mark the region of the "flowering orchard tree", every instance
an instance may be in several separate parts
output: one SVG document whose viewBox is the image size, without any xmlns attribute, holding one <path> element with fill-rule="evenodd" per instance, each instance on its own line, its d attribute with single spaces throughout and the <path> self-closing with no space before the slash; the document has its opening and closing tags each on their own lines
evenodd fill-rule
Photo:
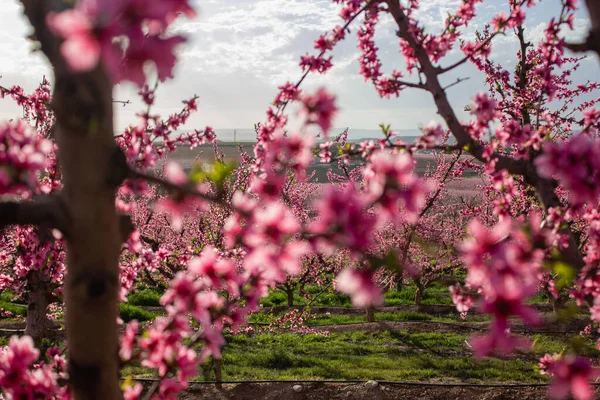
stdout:
<svg viewBox="0 0 600 400">
<path fill-rule="evenodd" d="M 163 32 L 180 11 L 192 12 L 185 2 L 160 2 L 151 7 L 119 2 L 79 2 L 75 8 L 58 13 L 47 1 L 24 1 L 24 9 L 35 30 L 34 37 L 53 66 L 55 89 L 51 99 L 48 92 L 36 94 L 41 101 L 23 99 L 18 89 L 8 94 L 32 108 L 35 117 L 51 109 L 53 118 L 28 119 L 30 127 L 23 121 L 6 123 L 2 129 L 2 157 L 6 158 L 2 172 L 1 194 L 20 194 L 22 201 L 9 200 L 2 203 L 1 219 L 3 225 L 17 224 L 35 225 L 40 233 L 40 240 L 28 238 L 23 245 L 36 246 L 40 250 L 30 252 L 26 261 L 21 254 L 13 257 L 16 269 L 25 262 L 29 268 L 62 277 L 61 267 L 68 265 L 62 291 L 67 310 L 66 327 L 69 344 L 69 385 L 75 398 L 118 398 L 122 395 L 118 382 L 117 296 L 119 291 L 119 256 L 121 245 L 129 235 L 130 219 L 119 216 L 115 203 L 116 190 L 126 177 L 133 175 L 135 165 L 128 165 L 127 155 L 121 151 L 114 137 L 112 86 L 122 80 L 132 80 L 141 86 L 145 81 L 143 67 L 147 60 L 155 60 L 160 80 L 167 78 L 175 62 L 173 47 L 183 39 L 179 37 L 166 38 Z M 32 392 L 40 396 L 60 395 L 63 391 L 54 391 L 57 377 L 51 370 L 43 369 L 29 374 L 18 367 L 28 367 L 37 356 L 27 341 L 14 341 L 3 353 L 2 387 L 17 398 Z M 43 233 L 56 228 L 65 240 L 66 258 L 60 254 L 62 244 L 44 245 Z M 46 130 L 56 143 L 56 158 L 48 157 L 53 145 L 33 130 L 33 126 L 39 130 Z M 35 176 L 38 171 L 45 171 L 40 196 L 32 196 L 36 191 Z M 126 49 L 112 43 L 115 37 L 129 37 L 129 44 Z M 20 252 L 23 247 L 17 237 L 10 246 Z M 22 364 L 10 363 L 11 357 L 21 357 Z M 17 228 L 15 235 L 32 235 L 27 232 Z M 143 140 L 131 142 L 145 149 Z M 152 25 L 151 33 L 145 31 L 147 22 Z M 58 159 L 60 170 L 51 164 Z"/>
<path fill-rule="evenodd" d="M 2 195 L 29 199 L 42 195 L 54 196 L 60 185 L 60 174 L 57 168 L 55 146 L 51 139 L 52 135 L 51 129 L 54 124 L 54 116 L 49 107 L 51 98 L 49 83 L 45 78 L 32 94 L 25 94 L 18 85 L 11 88 L 0 87 L 1 98 L 9 97 L 22 107 L 23 115 L 21 120 L 4 123 L 2 127 L 2 151 L 3 166 L 0 172 L 2 176 Z M 56 302 L 61 303 L 65 256 L 63 236 L 57 231 L 51 232 L 48 226 L 13 226 L 3 228 L 0 258 L 0 287 L 3 291 L 10 290 L 15 296 L 27 301 L 28 313 L 25 334 L 32 336 L 36 345 L 47 335 L 50 324 L 46 315 L 48 305 Z M 42 170 L 38 179 L 35 170 Z"/>
<path fill-rule="evenodd" d="M 429 165 L 424 177 L 434 189 L 428 195 L 426 204 L 420 211 L 416 222 L 405 224 L 399 229 L 391 224 L 380 240 L 383 246 L 399 249 L 400 257 L 400 263 L 404 269 L 401 274 L 397 274 L 394 283 L 400 291 L 403 279 L 411 279 L 416 287 L 415 304 L 420 305 L 424 290 L 435 282 L 441 281 L 453 283 L 457 280 L 454 276 L 462 266 L 461 262 L 455 249 L 464 237 L 465 225 L 465 205 L 451 196 L 445 186 L 452 182 L 460 182 L 464 167 L 460 151 L 450 159 L 443 154 L 435 153 L 434 158 L 437 165 L 434 170 Z"/>
<path fill-rule="evenodd" d="M 65 256 L 63 235 L 59 231 L 46 226 L 15 226 L 5 228 L 2 240 L 2 255 L 1 275 L 2 288 L 27 301 L 28 309 L 25 333 L 33 338 L 36 345 L 47 335 L 50 324 L 47 318 L 48 306 L 55 303 L 62 304 L 62 287 L 65 270 Z M 43 194 L 55 196 L 61 188 L 61 175 L 56 162 L 56 146 L 51 132 L 55 121 L 52 109 L 49 82 L 45 78 L 30 96 L 17 86 L 6 88 L 0 86 L 2 97 L 9 97 L 23 108 L 23 119 L 15 123 L 12 130 L 9 123 L 5 129 L 6 167 L 3 171 L 8 191 L 4 191 L 4 196 L 13 195 L 27 200 Z M 142 116 L 142 126 L 131 127 L 119 138 L 120 144 L 137 165 L 146 168 L 154 165 L 158 159 L 173 151 L 175 146 L 183 144 L 194 146 L 201 142 L 204 135 L 197 133 L 171 138 L 171 133 L 193 112 L 195 99 L 185 102 L 184 110 L 163 122 L 156 116 L 149 118 L 149 113 L 154 91 L 146 87 L 140 93 L 149 108 Z M 143 147 L 131 132 L 142 129 L 149 129 L 148 121 L 152 119 L 157 122 L 150 132 L 142 137 L 148 142 Z M 125 264 L 121 264 L 123 269 L 121 275 L 122 291 L 131 286 L 132 275 Z M 161 146 L 151 145 L 156 139 L 165 139 Z M 32 173 L 36 167 L 40 169 L 40 175 Z M 128 186 L 124 186 L 122 191 L 127 192 Z"/>
<path fill-rule="evenodd" d="M 114 138 L 112 85 L 128 80 L 138 85 L 148 105 L 155 99 L 143 68 L 153 64 L 159 82 L 171 77 L 176 60 L 174 50 L 185 38 L 169 35 L 167 29 L 178 14 L 195 15 L 187 0 L 80 0 L 71 9 L 60 1 L 21 0 L 41 49 L 53 66 L 55 86 L 50 105 L 54 120 L 49 131 L 55 141 L 61 184 L 43 196 L 4 201 L 0 208 L 1 225 L 35 225 L 42 236 L 49 228 L 58 230 L 64 240 L 66 273 L 63 284 L 69 357 L 67 372 L 34 363 L 39 355 L 28 338 L 13 339 L 0 355 L 0 385 L 12 397 L 64 397 L 67 389 L 76 399 L 137 399 L 143 390 L 140 384 L 119 389 L 119 366 L 135 360 L 156 371 L 159 380 L 145 397 L 174 398 L 197 372 L 197 365 L 209 356 L 220 360 L 224 329 L 237 330 L 271 288 L 302 272 L 303 260 L 314 254 L 329 256 L 345 250 L 352 262 L 337 277 L 337 289 L 349 294 L 357 305 L 365 306 L 381 302 L 381 291 L 374 279 L 384 268 L 401 269 L 407 261 L 374 253 L 376 233 L 389 224 L 401 227 L 418 221 L 434 188 L 415 174 L 411 152 L 422 147 L 469 153 L 498 184 L 503 194 L 494 207 L 493 227 L 474 219 L 469 225 L 470 236 L 461 246 L 462 259 L 468 272 L 465 286 L 451 288 L 458 309 L 465 311 L 474 304 L 493 317 L 489 334 L 472 340 L 476 355 L 508 352 L 527 343 L 509 333 L 511 316 L 537 325 L 542 319 L 526 302 L 552 271 L 570 270 L 576 278 L 573 297 L 597 319 L 598 250 L 596 140 L 594 136 L 600 115 L 589 102 L 575 107 L 574 99 L 597 88 L 589 82 L 572 88 L 567 67 L 577 60 L 565 56 L 561 31 L 571 28 L 576 1 L 563 0 L 560 14 L 549 22 L 543 39 L 534 50 L 524 38 L 524 21 L 533 0 L 511 0 L 474 42 L 460 41 L 461 59 L 449 64 L 446 59 L 475 15 L 478 0 L 462 0 L 457 10 L 449 15 L 441 33 L 428 32 L 416 16 L 419 0 L 332 0 L 341 6 L 342 24 L 315 40 L 316 54 L 300 58 L 304 74 L 298 82 L 283 85 L 259 130 L 248 181 L 251 190 L 226 191 L 227 168 L 217 167 L 210 174 L 187 174 L 169 165 L 163 178 L 144 171 L 177 142 L 168 130 L 182 124 L 196 104 L 192 99 L 183 112 L 164 121 L 145 112 L 143 125 Z M 325 73 L 334 65 L 330 50 L 347 35 L 355 20 L 360 51 L 360 72 L 382 97 L 399 96 L 407 89 L 428 91 L 456 145 L 439 145 L 441 126 L 429 126 L 416 146 L 404 144 L 387 127 L 380 142 L 345 146 L 337 157 L 344 162 L 357 155 L 366 159 L 362 185 L 353 182 L 329 187 L 313 200 L 314 215 L 303 221 L 281 197 L 290 170 L 302 182 L 313 159 L 314 139 L 302 129 L 286 132 L 286 108 L 290 102 L 298 102 L 305 127 L 316 124 L 326 138 L 337 110 L 336 97 L 324 89 L 305 94 L 299 87 L 308 73 Z M 141 335 L 139 323 L 128 323 L 119 344 L 117 333 L 117 304 L 123 283 L 119 267 L 124 242 L 132 253 L 141 247 L 130 218 L 118 211 L 129 203 L 116 201 L 118 190 L 141 195 L 149 190 L 144 181 L 160 184 L 171 193 L 153 205 L 153 212 L 163 213 L 176 231 L 184 227 L 183 214 L 209 212 L 214 203 L 229 208 L 220 233 L 224 252 L 206 245 L 197 256 L 182 260 L 162 300 L 167 312 Z M 53 159 L 38 156 L 47 145 L 34 134 L 23 134 L 25 121 L 8 123 L 1 131 L 8 144 L 0 148 L 7 165 L 0 181 L 1 194 L 17 192 Z M 472 121 L 460 121 L 439 79 L 470 60 L 491 77 L 499 71 L 497 94 L 473 94 Z M 598 374 L 588 361 L 573 354 L 542 359 L 543 371 L 555 377 L 550 391 L 555 398 L 591 399 L 589 380 Z M 375 29 L 383 16 L 392 18 L 407 69 L 384 76 L 374 40 Z M 488 60 L 495 37 L 514 29 L 521 40 L 514 80 Z M 517 216 L 506 201 L 520 193 L 532 195 Z M 331 142 L 321 144 L 321 160 L 332 159 Z M 193 141 L 212 138 L 211 129 L 192 133 Z M 597 34 L 593 31 L 582 49 L 593 48 Z M 600 22 L 594 7 L 590 8 L 593 30 Z M 151 143 L 158 137 L 166 144 L 158 149 Z M 565 109 L 545 105 L 563 102 Z M 524 190 L 511 190 L 513 180 Z M 200 356 L 190 346 L 202 345 Z"/>
</svg>

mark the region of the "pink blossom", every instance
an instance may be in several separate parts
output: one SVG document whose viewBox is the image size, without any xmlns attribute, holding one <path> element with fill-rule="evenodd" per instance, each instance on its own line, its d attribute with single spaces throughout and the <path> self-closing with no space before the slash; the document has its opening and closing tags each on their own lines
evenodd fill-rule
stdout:
<svg viewBox="0 0 600 400">
<path fill-rule="evenodd" d="M 122 360 L 129 360 L 131 357 L 134 345 L 136 341 L 136 336 L 138 332 L 139 328 L 139 323 L 135 320 L 129 323 L 126 328 L 125 332 L 121 338 L 121 345 L 120 349 L 119 354 Z"/>
<path fill-rule="evenodd" d="M 124 391 L 123 396 L 124 400 L 137 400 L 141 395 L 143 388 L 143 386 L 139 383 L 134 384 L 136 385 L 131 386 L 127 386 Z"/>
<path fill-rule="evenodd" d="M 320 199 L 315 202 L 315 206 L 318 211 L 318 218 L 310 224 L 310 230 L 319 237 L 318 242 L 329 247 L 329 245 L 347 247 L 354 251 L 366 250 L 373 241 L 372 232 L 376 225 L 376 219 L 367 213 L 368 198 L 357 191 L 353 184 L 349 184 L 341 192 L 332 187 L 327 188 Z"/>
<path fill-rule="evenodd" d="M 554 378 L 549 389 L 549 394 L 552 399 L 567 399 L 570 393 L 575 400 L 591 400 L 593 397 L 593 391 L 589 381 L 600 376 L 599 370 L 591 366 L 588 360 L 583 358 L 567 355 L 555 361 L 553 365 L 548 365 L 548 372 Z"/>
<path fill-rule="evenodd" d="M 382 303 L 382 298 L 381 291 L 373 281 L 373 275 L 372 271 L 367 269 L 357 270 L 351 268 L 347 268 L 338 274 L 336 281 L 336 288 L 341 292 L 350 295 L 354 306 L 359 307 L 365 307 Z"/>
<path fill-rule="evenodd" d="M 494 100 L 489 98 L 486 93 L 480 92 L 473 98 L 474 104 L 470 112 L 476 116 L 478 122 L 484 126 L 488 125 L 496 116 L 496 111 L 495 109 L 496 105 Z"/>
<path fill-rule="evenodd" d="M 324 88 L 320 88 L 314 95 L 304 95 L 301 99 L 304 106 L 302 113 L 306 118 L 306 124 L 315 123 L 321 128 L 323 135 L 326 136 L 332 125 L 332 120 L 337 113 L 338 109 L 335 104 L 336 97 L 328 93 Z"/>
<path fill-rule="evenodd" d="M 92 23 L 84 13 L 77 9 L 72 9 L 57 13 L 49 13 L 47 20 L 47 24 L 52 31 L 65 39 L 61 46 L 61 52 L 71 69 L 75 72 L 84 72 L 93 69 L 98 63 L 100 59 L 101 49 L 101 45 L 94 35 Z"/>
<path fill-rule="evenodd" d="M 165 168 L 165 174 L 167 179 L 171 182 L 175 184 L 182 185 L 187 183 L 189 178 L 188 177 L 183 170 L 180 165 L 172 161 L 167 161 Z"/>
<path fill-rule="evenodd" d="M 599 141 L 593 141 L 587 134 L 580 134 L 567 141 L 558 143 L 549 142 L 545 145 L 543 154 L 535 158 L 535 164 L 540 175 L 547 178 L 556 176 L 561 185 L 572 193 L 570 200 L 573 204 L 578 205 L 588 202 L 593 202 L 597 200 L 600 177 L 598 173 L 600 169 L 600 160 L 597 156 L 600 146 Z"/>
</svg>

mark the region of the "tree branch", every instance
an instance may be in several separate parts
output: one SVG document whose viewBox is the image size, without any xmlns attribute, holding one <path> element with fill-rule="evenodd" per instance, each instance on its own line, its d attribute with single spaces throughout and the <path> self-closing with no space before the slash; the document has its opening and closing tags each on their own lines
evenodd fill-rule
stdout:
<svg viewBox="0 0 600 400">
<path fill-rule="evenodd" d="M 484 155 L 484 148 L 480 143 L 472 138 L 458 119 L 438 79 L 440 73 L 432 63 L 427 53 L 421 44 L 418 43 L 410 31 L 410 25 L 408 19 L 401 8 L 398 0 L 386 0 L 389 12 L 391 14 L 398 26 L 397 35 L 411 46 L 421 66 L 421 71 L 426 79 L 426 87 L 433 97 L 439 113 L 444 119 L 451 132 L 456 139 L 458 145 L 462 148 L 466 148 L 475 157 L 479 160 L 484 162 L 488 161 Z M 491 156 L 492 159 L 497 159 L 496 168 L 498 170 L 506 169 L 510 174 L 523 175 L 525 172 L 525 165 L 523 161 L 510 158 L 496 153 Z"/>
<path fill-rule="evenodd" d="M 145 181 L 158 184 L 169 190 L 179 193 L 186 194 L 194 196 L 210 201 L 214 202 L 218 202 L 219 198 L 215 196 L 205 193 L 199 192 L 194 186 L 190 185 L 179 185 L 168 181 L 159 177 L 149 174 L 134 170 L 130 170 L 128 178 L 132 179 L 136 179 L 145 180 Z"/>
<path fill-rule="evenodd" d="M 47 228 L 54 228 L 58 229 L 68 237 L 68 217 L 67 212 L 58 196 L 46 196 L 32 201 L 10 201 L 0 202 L 0 226 L 17 225 L 32 225 L 41 226 Z"/>
<path fill-rule="evenodd" d="M 444 119 L 448 127 L 460 146 L 467 149 L 474 157 L 483 162 L 489 162 L 484 155 L 484 149 L 480 142 L 473 139 L 460 122 L 450 104 L 445 92 L 438 81 L 439 73 L 433 65 L 425 49 L 416 40 L 411 32 L 409 21 L 400 5 L 399 0 L 386 0 L 388 8 L 398 27 L 397 35 L 411 46 L 421 67 L 421 71 L 426 79 L 427 90 L 432 94 L 439 113 Z M 530 185 L 536 188 L 539 197 L 545 208 L 562 207 L 561 202 L 555 192 L 558 182 L 540 177 L 532 161 L 518 160 L 502 155 L 494 154 L 489 158 L 496 159 L 495 170 L 505 169 L 511 174 L 523 176 L 525 181 Z M 574 236 L 568 228 L 562 231 L 569 236 L 569 246 L 562 254 L 565 261 L 579 270 L 584 266 L 583 258 L 577 247 Z"/>
</svg>

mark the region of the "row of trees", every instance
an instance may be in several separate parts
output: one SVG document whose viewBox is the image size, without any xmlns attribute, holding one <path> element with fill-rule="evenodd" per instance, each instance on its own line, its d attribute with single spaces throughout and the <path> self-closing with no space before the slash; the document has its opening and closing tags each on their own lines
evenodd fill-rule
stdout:
<svg viewBox="0 0 600 400">
<path fill-rule="evenodd" d="M 340 5 L 342 24 L 314 41 L 317 54 L 301 57 L 302 79 L 282 85 L 264 123 L 257 126 L 257 142 L 252 155 L 244 154 L 236 173 L 224 162 L 186 172 L 168 161 L 159 175 L 152 171 L 179 145 L 194 146 L 215 140 L 210 127 L 183 135 L 174 135 L 196 109 L 196 98 L 185 101 L 181 112 L 163 119 L 152 114 L 157 85 L 148 85 L 143 66 L 153 63 L 158 81 L 169 79 L 176 61 L 173 49 L 185 40 L 166 31 L 178 14 L 196 15 L 187 0 L 159 0 L 153 2 L 80 0 L 73 6 L 40 0 L 21 0 L 35 33 L 34 37 L 54 69 L 54 92 L 46 80 L 30 95 L 17 86 L 0 90 L 24 108 L 24 118 L 0 125 L 0 196 L 0 225 L 6 226 L 0 248 L 1 286 L 28 300 L 27 334 L 39 339 L 47 328 L 46 308 L 53 301 L 65 305 L 68 358 L 53 351 L 41 356 L 30 337 L 14 338 L 0 354 L 0 385 L 9 397 L 66 397 L 92 399 L 139 398 L 142 385 L 119 386 L 119 368 L 134 361 L 155 370 L 160 380 L 146 397 L 175 398 L 208 355 L 220 360 L 224 329 L 238 330 L 272 287 L 289 288 L 334 272 L 336 290 L 350 295 L 355 306 L 368 307 L 381 302 L 382 287 L 410 277 L 422 292 L 429 282 L 444 274 L 455 280 L 457 267 L 466 270 L 466 282 L 451 286 L 453 299 L 462 313 L 475 305 L 492 319 L 489 334 L 471 340 L 477 356 L 509 352 L 528 343 L 510 333 L 511 316 L 533 325 L 543 323 L 540 315 L 525 303 L 543 286 L 560 307 L 569 295 L 597 321 L 598 239 L 597 125 L 600 113 L 594 109 L 596 100 L 580 100 L 598 89 L 596 82 L 572 82 L 582 58 L 566 56 L 561 32 L 572 28 L 576 2 L 562 0 L 560 14 L 549 22 L 540 43 L 526 41 L 525 19 L 533 0 L 512 0 L 473 41 L 461 40 L 481 1 L 463 0 L 439 33 L 429 32 L 418 19 L 419 0 L 332 0 Z M 416 145 L 405 144 L 386 126 L 379 141 L 352 145 L 342 136 L 320 145 L 319 160 L 337 162 L 344 175 L 328 174 L 332 183 L 317 191 L 305 172 L 314 160 L 315 140 L 303 129 L 316 124 L 326 137 L 337 111 L 336 98 L 324 89 L 304 94 L 300 85 L 309 73 L 325 73 L 333 66 L 332 49 L 350 33 L 351 24 L 357 24 L 360 72 L 382 97 L 399 96 L 406 90 L 428 91 L 446 125 L 428 124 Z M 117 305 L 139 279 L 170 282 L 162 300 L 167 313 L 142 331 L 134 320 L 118 338 Z M 556 397 L 592 398 L 589 381 L 597 371 L 574 351 L 540 360 L 544 372 L 554 377 L 551 393 Z M 488 91 L 473 95 L 472 121 L 459 121 L 440 79 L 470 61 L 485 74 Z M 137 84 L 147 109 L 140 113 L 140 124 L 114 135 L 112 87 L 125 80 Z M 384 75 L 374 39 L 375 29 L 384 16 L 392 19 L 407 70 Z M 445 183 L 460 178 L 464 168 L 477 169 L 483 177 L 485 202 L 471 205 L 449 201 Z M 513 32 L 519 45 L 514 71 L 495 63 L 490 56 L 495 37 Z M 415 174 L 412 153 L 422 148 L 453 154 L 437 156 L 437 167 L 421 178 Z M 287 132 L 285 110 L 292 101 L 300 105 L 305 128 Z M 572 46 L 575 50 L 596 49 L 594 32 L 586 43 Z M 350 170 L 344 163 L 359 156 L 366 166 Z M 463 58 L 448 63 L 451 50 L 459 44 Z M 191 346 L 202 344 L 200 356 Z M 450 134 L 456 144 L 444 144 Z"/>
</svg>

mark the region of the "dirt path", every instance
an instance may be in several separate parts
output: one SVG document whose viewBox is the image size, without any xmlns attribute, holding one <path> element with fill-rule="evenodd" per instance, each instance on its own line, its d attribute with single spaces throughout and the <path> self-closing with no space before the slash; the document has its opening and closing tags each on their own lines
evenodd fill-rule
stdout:
<svg viewBox="0 0 600 400">
<path fill-rule="evenodd" d="M 249 384 L 223 385 L 223 389 L 219 390 L 211 386 L 198 386 L 189 390 L 179 398 L 186 400 L 203 399 L 227 400 L 231 399 L 242 400 L 250 399 L 279 400 L 298 400 L 363 399 L 375 400 L 386 399 L 413 400 L 501 400 L 537 400 L 547 398 L 547 387 L 543 386 L 525 387 L 456 387 L 388 385 L 384 384 L 371 387 L 364 383 L 352 384 L 337 384 L 315 383 L 301 385 L 303 391 L 295 392 L 293 383 L 277 383 L 275 384 Z"/>
</svg>

